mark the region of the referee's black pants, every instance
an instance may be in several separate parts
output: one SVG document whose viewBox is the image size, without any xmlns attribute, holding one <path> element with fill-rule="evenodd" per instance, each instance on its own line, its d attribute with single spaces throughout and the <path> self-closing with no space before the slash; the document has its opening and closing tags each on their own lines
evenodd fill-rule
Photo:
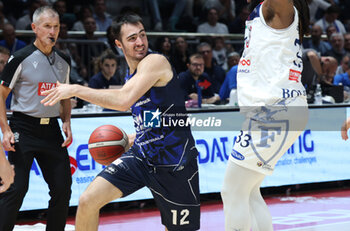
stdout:
<svg viewBox="0 0 350 231">
<path fill-rule="evenodd" d="M 46 231 L 63 231 L 66 223 L 66 219 L 68 214 L 69 202 L 71 194 L 71 186 L 72 182 L 70 168 L 69 156 L 66 148 L 62 148 L 63 138 L 57 119 L 51 119 L 49 124 L 45 125 L 40 125 L 40 119 L 29 117 L 23 114 L 16 113 L 10 121 L 10 126 L 15 136 L 15 148 L 16 152 L 9 152 L 8 155 L 9 162 L 15 166 L 15 177 L 14 184 L 4 193 L 0 194 L 0 231 L 9 231 L 13 230 L 18 212 L 22 204 L 25 195 L 28 189 L 29 176 L 34 157 L 42 171 L 43 177 L 49 188 L 49 194 L 51 198 L 49 202 L 48 209 Z M 42 185 L 44 190 L 46 186 Z"/>
</svg>

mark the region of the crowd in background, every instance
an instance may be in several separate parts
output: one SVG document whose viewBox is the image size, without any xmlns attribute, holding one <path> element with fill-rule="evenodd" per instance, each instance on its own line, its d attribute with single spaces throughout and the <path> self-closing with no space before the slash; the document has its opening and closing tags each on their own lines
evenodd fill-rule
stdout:
<svg viewBox="0 0 350 231">
<path fill-rule="evenodd" d="M 231 101 L 237 86 L 236 82 L 237 68 L 243 46 L 243 40 L 229 39 L 221 35 L 230 34 L 244 34 L 245 22 L 249 15 L 249 11 L 246 0 L 132 0 L 125 1 L 101 0 L 78 0 L 74 1 L 60 0 L 3 0 L 0 4 L 0 27 L 2 31 L 0 43 L 0 72 L 10 55 L 32 42 L 32 38 L 16 36 L 16 30 L 31 30 L 32 13 L 39 7 L 45 5 L 51 5 L 56 9 L 60 16 L 61 25 L 59 37 L 56 48 L 71 56 L 72 64 L 70 82 L 97 88 L 108 88 L 112 86 L 125 84 L 124 76 L 128 74 L 126 62 L 120 49 L 115 46 L 111 25 L 113 18 L 127 12 L 135 12 L 143 17 L 146 31 L 161 32 L 186 32 L 211 33 L 211 36 L 186 37 L 182 36 L 155 36 L 150 39 L 150 50 L 161 53 L 167 57 L 178 73 L 185 95 L 188 107 L 196 107 L 202 104 L 228 104 L 231 94 Z M 305 87 L 309 103 L 319 103 L 317 98 L 320 90 L 323 103 L 348 102 L 350 97 L 350 0 L 307 0 L 309 3 L 311 36 L 303 40 L 303 59 L 304 69 L 301 80 Z M 68 36 L 68 31 L 81 31 L 83 36 L 77 37 Z M 106 36 L 96 36 L 97 31 L 106 32 Z M 82 108 L 83 102 L 78 102 L 77 106 Z M 229 104 L 236 104 L 236 99 Z"/>
</svg>

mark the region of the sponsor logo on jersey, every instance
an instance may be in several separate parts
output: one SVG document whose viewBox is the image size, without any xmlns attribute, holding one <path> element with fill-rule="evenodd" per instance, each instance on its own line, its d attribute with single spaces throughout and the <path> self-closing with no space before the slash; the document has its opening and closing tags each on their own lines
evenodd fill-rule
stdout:
<svg viewBox="0 0 350 231">
<path fill-rule="evenodd" d="M 250 70 L 248 69 L 239 69 L 238 72 L 241 73 L 250 73 Z"/>
<path fill-rule="evenodd" d="M 294 98 L 300 96 L 306 96 L 306 90 L 302 90 L 290 89 L 283 88 L 281 89 L 282 91 L 282 98 L 285 99 L 290 98 Z"/>
<path fill-rule="evenodd" d="M 251 64 L 251 63 L 250 59 L 243 59 L 243 57 L 240 61 L 240 65 L 245 66 L 250 66 Z"/>
<path fill-rule="evenodd" d="M 113 165 L 108 166 L 105 170 L 105 172 L 106 172 L 112 175 L 116 173 L 117 171 L 116 167 Z"/>
<path fill-rule="evenodd" d="M 289 80 L 299 82 L 301 76 L 301 72 L 299 71 L 295 71 L 297 70 L 290 69 L 289 74 Z"/>
<path fill-rule="evenodd" d="M 137 107 L 148 103 L 152 101 L 151 100 L 150 98 L 146 98 L 145 100 L 140 101 L 135 104 L 135 107 Z"/>
<path fill-rule="evenodd" d="M 231 156 L 235 158 L 236 159 L 240 160 L 244 160 L 245 158 L 242 154 L 233 149 L 232 148 Z"/>
<path fill-rule="evenodd" d="M 239 63 L 238 73 L 250 73 L 250 67 L 251 63 L 250 59 L 241 58 L 240 62 Z"/>
<path fill-rule="evenodd" d="M 266 163 L 261 162 L 263 161 L 258 161 L 257 164 L 257 166 L 267 170 L 273 171 L 273 170 L 272 166 Z"/>
<path fill-rule="evenodd" d="M 56 83 L 55 83 L 39 82 L 38 89 L 38 95 L 41 96 L 42 96 L 42 92 L 47 91 L 45 90 L 49 90 L 56 87 Z"/>
<path fill-rule="evenodd" d="M 39 62 L 35 61 L 32 63 L 35 69 L 37 68 L 38 63 Z"/>
</svg>

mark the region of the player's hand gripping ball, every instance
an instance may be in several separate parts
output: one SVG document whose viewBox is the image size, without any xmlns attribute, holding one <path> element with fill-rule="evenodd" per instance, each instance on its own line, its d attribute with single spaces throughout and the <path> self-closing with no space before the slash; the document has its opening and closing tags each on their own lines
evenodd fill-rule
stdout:
<svg viewBox="0 0 350 231">
<path fill-rule="evenodd" d="M 103 165 L 108 165 L 121 156 L 128 148 L 129 143 L 127 134 L 120 128 L 112 125 L 102 125 L 94 130 L 90 136 L 88 143 L 88 147 L 91 155 L 95 161 Z"/>
</svg>

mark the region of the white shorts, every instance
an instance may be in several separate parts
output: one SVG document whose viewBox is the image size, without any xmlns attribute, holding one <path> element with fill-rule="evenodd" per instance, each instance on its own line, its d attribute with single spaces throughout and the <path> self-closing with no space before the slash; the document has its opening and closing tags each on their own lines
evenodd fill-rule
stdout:
<svg viewBox="0 0 350 231">
<path fill-rule="evenodd" d="M 240 134 L 236 138 L 234 146 L 229 159 L 239 165 L 259 172 L 266 175 L 272 175 L 275 165 L 280 158 L 291 146 L 305 128 L 308 118 L 308 108 L 305 99 L 300 97 L 281 101 L 277 105 L 252 108 L 247 115 L 242 127 Z"/>
</svg>

